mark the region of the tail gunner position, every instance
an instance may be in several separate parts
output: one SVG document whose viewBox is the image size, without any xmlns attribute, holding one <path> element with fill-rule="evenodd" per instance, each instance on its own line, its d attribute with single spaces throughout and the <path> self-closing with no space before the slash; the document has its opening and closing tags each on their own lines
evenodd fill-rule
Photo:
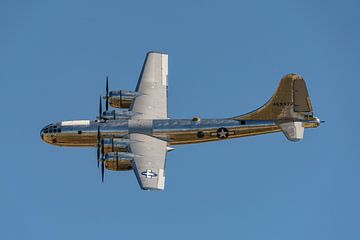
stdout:
<svg viewBox="0 0 360 240">
<path fill-rule="evenodd" d="M 222 140 L 278 132 L 282 131 L 289 141 L 301 141 L 303 137 L 305 128 L 314 128 L 320 126 L 320 120 L 313 116 L 313 110 L 304 79 L 300 76 L 295 74 L 288 74 L 282 78 L 277 90 L 271 99 L 264 105 L 255 111 L 235 117 L 222 119 L 201 119 L 197 117 L 190 119 L 169 119 L 167 110 L 168 68 L 168 54 L 156 52 L 149 52 L 146 57 L 135 91 L 109 91 L 107 80 L 105 101 L 106 111 L 102 112 L 102 104 L 100 99 L 99 115 L 96 120 L 86 120 L 64 121 L 48 125 L 41 130 L 41 138 L 47 143 L 59 146 L 86 147 L 97 147 L 98 168 L 101 164 L 102 180 L 104 179 L 104 168 L 115 171 L 123 171 L 133 169 L 141 188 L 147 190 L 163 190 L 165 183 L 165 161 L 167 152 L 173 150 L 170 146 L 180 144 L 188 144 Z M 124 108 L 129 110 L 109 110 L 109 105 L 114 108 Z"/>
</svg>

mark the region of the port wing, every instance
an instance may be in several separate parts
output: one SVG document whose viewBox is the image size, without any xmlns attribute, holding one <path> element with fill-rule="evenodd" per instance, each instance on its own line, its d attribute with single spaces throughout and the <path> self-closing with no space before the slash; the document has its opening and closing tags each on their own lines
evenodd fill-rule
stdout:
<svg viewBox="0 0 360 240">
<path fill-rule="evenodd" d="M 131 119 L 168 119 L 167 102 L 168 72 L 168 55 L 166 54 L 155 52 L 149 52 L 146 57 L 139 79 L 137 84 L 136 91 L 140 94 L 135 99 L 131 105 L 130 110 L 136 113 L 140 113 L 132 117 Z"/>
</svg>

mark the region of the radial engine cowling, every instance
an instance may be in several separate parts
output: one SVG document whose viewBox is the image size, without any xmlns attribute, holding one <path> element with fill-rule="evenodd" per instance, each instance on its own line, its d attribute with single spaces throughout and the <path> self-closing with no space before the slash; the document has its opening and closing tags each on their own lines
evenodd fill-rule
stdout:
<svg viewBox="0 0 360 240">
<path fill-rule="evenodd" d="M 103 140 L 103 144 L 104 152 L 106 153 L 123 152 L 128 152 L 130 143 L 130 141 L 129 139 L 117 138 L 104 138 Z M 108 155 L 111 156 L 113 155 Z"/>
<path fill-rule="evenodd" d="M 139 95 L 137 92 L 124 90 L 119 90 L 115 91 L 110 91 L 109 96 L 109 102 L 111 107 L 118 108 L 128 108 L 130 107 L 133 100 Z"/>
<path fill-rule="evenodd" d="M 131 163 L 133 159 L 133 155 L 130 153 L 114 152 L 110 152 L 105 155 L 105 165 L 106 169 L 116 171 L 125 171 L 133 169 Z"/>
</svg>

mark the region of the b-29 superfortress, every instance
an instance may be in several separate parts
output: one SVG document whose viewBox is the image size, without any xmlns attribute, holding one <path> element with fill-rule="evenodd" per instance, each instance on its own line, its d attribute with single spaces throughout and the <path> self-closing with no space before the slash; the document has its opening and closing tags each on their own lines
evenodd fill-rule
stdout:
<svg viewBox="0 0 360 240">
<path fill-rule="evenodd" d="M 266 104 L 254 111 L 242 115 L 229 118 L 211 119 L 201 119 L 197 117 L 190 119 L 169 119 L 167 95 L 168 89 L 168 55 L 160 52 L 149 52 L 146 57 L 135 91 L 120 90 L 109 92 L 108 83 L 106 80 L 105 111 L 102 111 L 102 101 L 100 96 L 99 115 L 95 120 L 83 120 L 63 121 L 48 125 L 41 130 L 40 135 L 44 142 L 59 146 L 84 147 L 97 147 L 97 164 L 101 166 L 102 180 L 103 182 L 105 169 L 116 171 L 133 170 L 142 190 L 163 190 L 165 185 L 165 164 L 167 152 L 174 150 L 171 146 L 181 144 L 190 144 L 221 140 L 279 132 L 283 132 L 287 139 L 291 141 L 303 140 L 304 128 L 317 128 L 320 124 L 320 120 L 313 115 L 313 110 L 305 82 L 301 76 L 294 74 L 289 74 L 283 77 L 274 95 Z M 109 110 L 109 105 L 117 109 L 121 108 L 126 110 Z"/>
</svg>

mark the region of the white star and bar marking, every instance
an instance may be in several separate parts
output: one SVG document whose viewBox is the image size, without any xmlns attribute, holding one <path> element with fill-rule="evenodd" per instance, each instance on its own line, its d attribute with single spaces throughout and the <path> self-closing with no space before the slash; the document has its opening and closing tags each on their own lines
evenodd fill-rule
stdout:
<svg viewBox="0 0 360 240">
<path fill-rule="evenodd" d="M 152 178 L 157 176 L 156 172 L 155 174 L 151 169 L 145 169 L 147 170 L 141 173 L 143 175 L 147 177 L 145 178 Z"/>
<path fill-rule="evenodd" d="M 230 135 L 234 135 L 235 133 L 234 131 L 230 131 L 226 128 L 222 128 L 224 127 L 220 128 L 215 132 L 211 133 L 211 136 L 217 136 L 217 137 L 222 139 L 226 138 Z"/>
</svg>

